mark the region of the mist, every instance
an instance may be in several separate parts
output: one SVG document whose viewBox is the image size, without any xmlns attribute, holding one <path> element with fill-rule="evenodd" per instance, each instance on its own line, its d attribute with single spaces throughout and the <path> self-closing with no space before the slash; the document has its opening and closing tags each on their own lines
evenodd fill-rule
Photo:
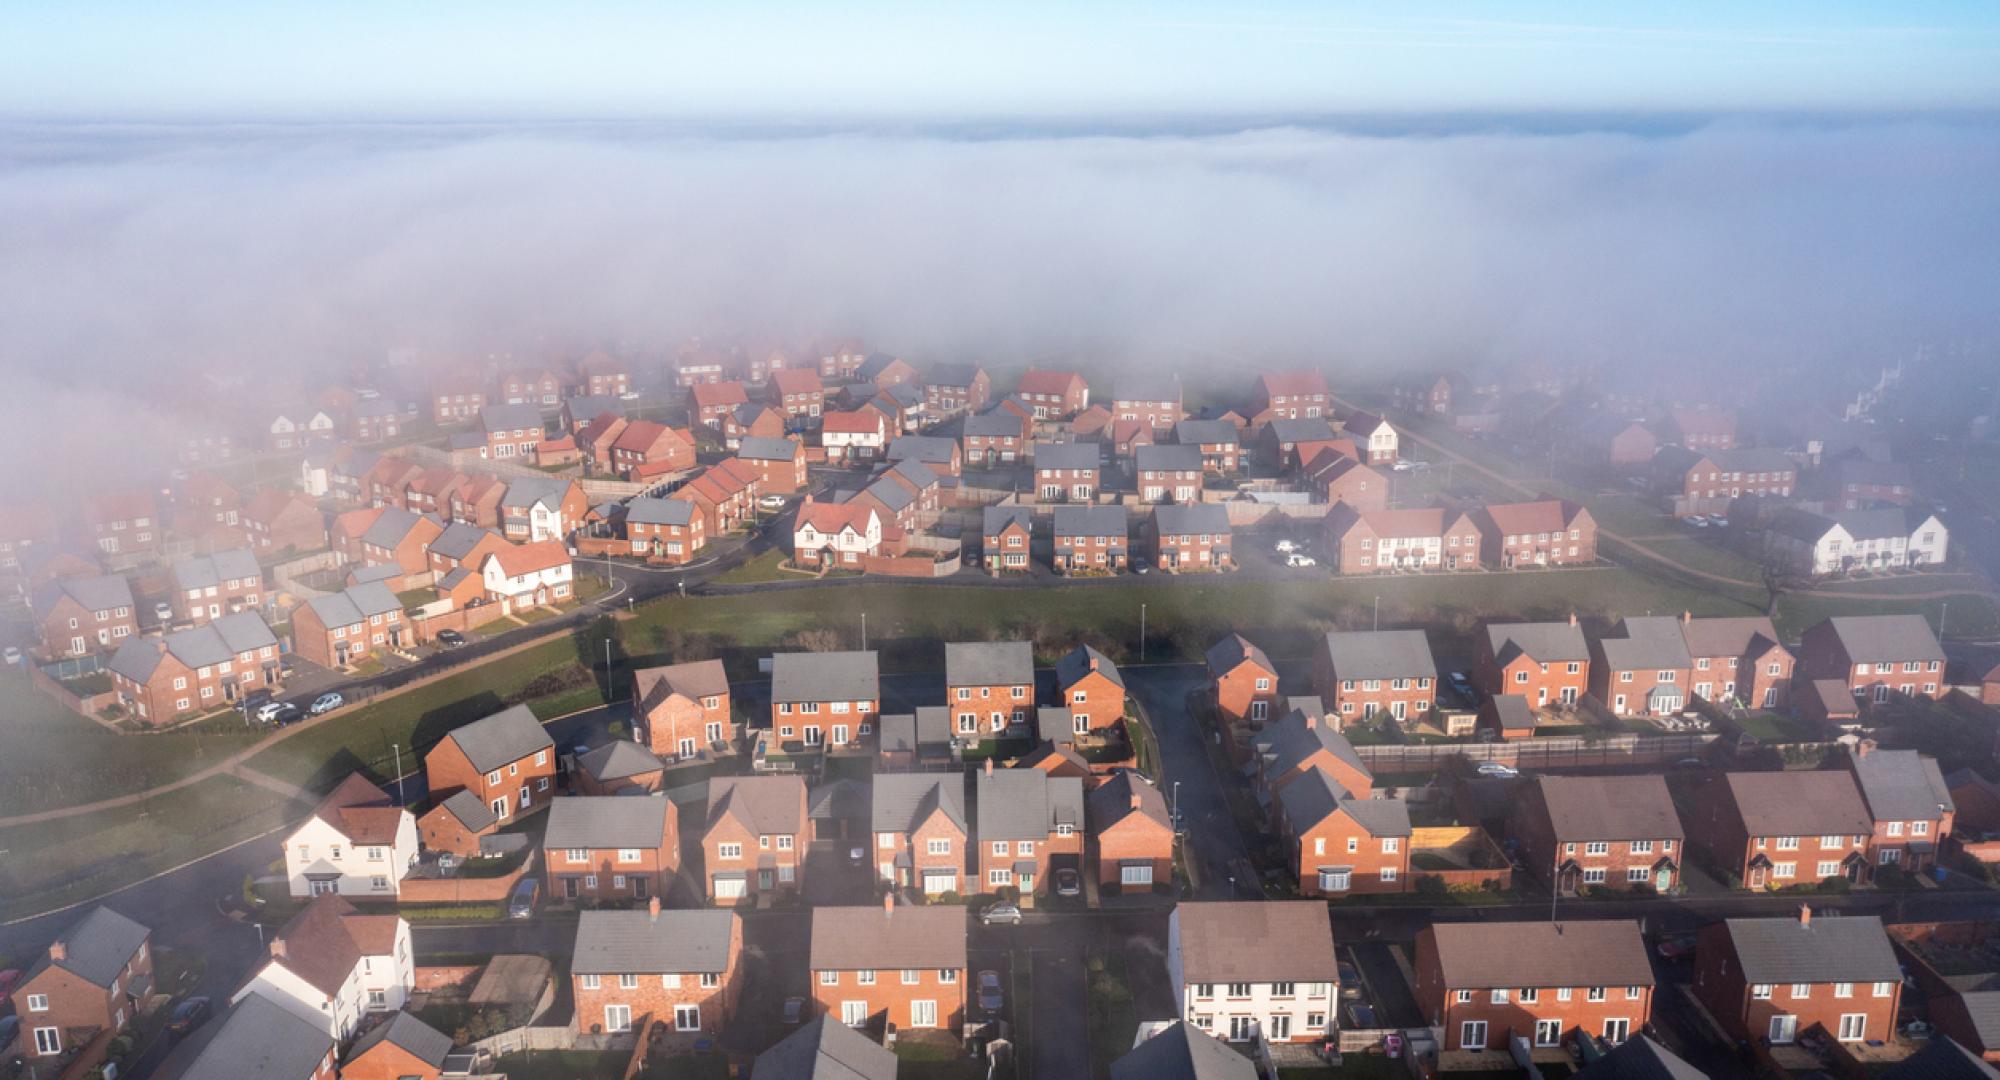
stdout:
<svg viewBox="0 0 2000 1080">
<path fill-rule="evenodd" d="M 1603 130 L 1392 135 L 1289 126 L 1189 135 L 1000 134 L 982 138 L 866 132 L 715 137 L 631 128 L 12 128 L 0 153 L 0 347 L 9 375 L 10 430 L 72 455 L 101 439 L 74 419 L 79 407 L 128 416 L 132 432 L 190 415 L 250 425 L 298 382 L 376 360 L 392 347 L 526 357 L 618 344 L 656 356 L 693 333 L 785 341 L 840 333 L 913 358 L 1114 365 L 1320 364 L 1339 377 L 1533 359 L 1730 370 L 1752 363 L 1850 365 L 1889 362 L 1924 343 L 1991 339 L 2000 266 L 2000 127 L 1979 120 L 1799 124 L 1718 122 L 1666 134 Z M 252 385 L 225 393 L 189 392 L 200 373 L 255 372 Z"/>
</svg>

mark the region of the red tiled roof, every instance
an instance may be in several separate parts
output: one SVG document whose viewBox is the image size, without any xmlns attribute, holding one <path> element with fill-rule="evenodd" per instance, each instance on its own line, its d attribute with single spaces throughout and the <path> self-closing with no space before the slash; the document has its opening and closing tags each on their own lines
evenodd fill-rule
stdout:
<svg viewBox="0 0 2000 1080">
<path fill-rule="evenodd" d="M 1578 508 L 1562 500 L 1544 500 L 1532 502 L 1487 505 L 1486 510 L 1496 529 L 1503 535 L 1514 535 L 1564 531 L 1568 528 Z"/>
<path fill-rule="evenodd" d="M 1736 415 L 1732 410 L 1707 408 L 1676 408 L 1670 411 L 1674 424 L 1684 437 L 1734 437 L 1737 426 Z"/>
<path fill-rule="evenodd" d="M 150 492 L 142 490 L 130 490 L 121 492 L 110 492 L 88 497 L 84 503 L 86 520 L 94 523 L 155 517 L 157 511 L 155 500 Z"/>
<path fill-rule="evenodd" d="M 882 413 L 869 409 L 849 411 L 833 411 L 824 413 L 822 417 L 822 431 L 846 434 L 880 434 L 884 431 L 885 418 Z"/>
<path fill-rule="evenodd" d="M 1282 396 L 1327 395 L 1328 388 L 1324 375 L 1315 371 L 1270 372 L 1261 376 L 1259 382 L 1267 398 Z"/>
<path fill-rule="evenodd" d="M 562 541 L 552 539 L 518 545 L 510 545 L 495 551 L 491 557 L 498 560 L 503 572 L 511 577 L 525 575 L 549 569 L 569 563 L 570 559 L 567 549 Z"/>
<path fill-rule="evenodd" d="M 781 393 L 792 394 L 806 394 L 822 392 L 823 385 L 817 371 L 804 368 L 787 368 L 772 373 L 769 380 Z"/>
<path fill-rule="evenodd" d="M 698 408 L 721 406 L 732 406 L 747 403 L 748 397 L 744 386 L 740 381 L 731 380 L 715 383 L 699 383 L 692 388 L 691 392 L 694 403 Z"/>
<path fill-rule="evenodd" d="M 851 525 L 858 532 L 865 532 L 868 516 L 873 515 L 880 519 L 872 507 L 862 504 L 849 503 L 843 504 L 814 502 L 810 501 L 799 511 L 799 525 L 809 524 L 821 534 L 834 534 Z"/>
<path fill-rule="evenodd" d="M 338 536 L 357 538 L 368 531 L 384 512 L 385 508 L 376 507 L 353 510 L 338 515 L 334 521 L 332 531 Z"/>
<path fill-rule="evenodd" d="M 1068 392 L 1072 385 L 1082 379 L 1076 372 L 1031 369 L 1021 376 L 1018 386 L 1018 392 L 1043 394 L 1060 396 Z"/>
<path fill-rule="evenodd" d="M 1393 537 L 1418 537 L 1443 535 L 1448 513 L 1442 508 L 1387 509 L 1366 511 L 1359 515 L 1360 521 L 1378 536 Z"/>
<path fill-rule="evenodd" d="M 272 488 L 266 488 L 255 492 L 242 508 L 242 517 L 253 521 L 266 522 L 273 520 L 296 503 L 305 503 L 309 508 L 311 503 L 298 493 Z"/>
</svg>

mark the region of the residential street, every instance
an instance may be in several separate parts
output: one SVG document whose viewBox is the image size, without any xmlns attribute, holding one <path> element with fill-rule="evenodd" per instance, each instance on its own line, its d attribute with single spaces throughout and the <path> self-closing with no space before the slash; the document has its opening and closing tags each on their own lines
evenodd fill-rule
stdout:
<svg viewBox="0 0 2000 1080">
<path fill-rule="evenodd" d="M 1169 801 L 1177 799 L 1193 860 L 1199 860 L 1202 899 L 1225 899 L 1231 897 L 1231 864 L 1248 859 L 1248 849 L 1230 813 L 1224 794 L 1223 779 L 1217 775 L 1202 742 L 1202 735 L 1187 707 L 1188 696 L 1205 679 L 1204 666 L 1198 664 L 1130 665 L 1120 669 L 1159 743 L 1162 776 L 1155 778 Z M 1255 889 L 1248 883 L 1242 883 L 1242 894 L 1251 895 Z"/>
</svg>

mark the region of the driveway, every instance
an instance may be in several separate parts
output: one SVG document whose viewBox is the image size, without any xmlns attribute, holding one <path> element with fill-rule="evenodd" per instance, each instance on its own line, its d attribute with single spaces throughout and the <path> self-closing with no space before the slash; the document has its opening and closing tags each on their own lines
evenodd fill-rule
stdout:
<svg viewBox="0 0 2000 1080">
<path fill-rule="evenodd" d="M 1125 665 L 1120 670 L 1151 726 L 1160 748 L 1161 766 L 1160 788 L 1171 799 L 1177 798 L 1192 858 L 1200 861 L 1202 885 L 1198 895 L 1205 900 L 1230 897 L 1230 863 L 1249 859 L 1249 850 L 1229 810 L 1224 794 L 1227 779 L 1218 775 L 1206 751 L 1203 734 L 1187 707 L 1188 696 L 1207 678 L 1201 664 Z"/>
</svg>

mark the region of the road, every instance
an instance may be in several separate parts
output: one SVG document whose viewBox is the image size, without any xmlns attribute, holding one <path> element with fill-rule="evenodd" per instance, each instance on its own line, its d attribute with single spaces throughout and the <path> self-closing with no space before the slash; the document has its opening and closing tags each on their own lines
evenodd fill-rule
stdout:
<svg viewBox="0 0 2000 1080">
<path fill-rule="evenodd" d="M 1229 811 L 1222 778 L 1218 776 L 1203 743 L 1204 736 L 1187 708 L 1188 697 L 1205 679 L 1204 667 L 1198 664 L 1126 665 L 1119 668 L 1158 741 L 1161 759 L 1160 790 L 1176 801 L 1194 858 L 1199 860 L 1202 899 L 1226 899 L 1232 895 L 1231 865 L 1249 859 L 1249 850 Z"/>
</svg>

